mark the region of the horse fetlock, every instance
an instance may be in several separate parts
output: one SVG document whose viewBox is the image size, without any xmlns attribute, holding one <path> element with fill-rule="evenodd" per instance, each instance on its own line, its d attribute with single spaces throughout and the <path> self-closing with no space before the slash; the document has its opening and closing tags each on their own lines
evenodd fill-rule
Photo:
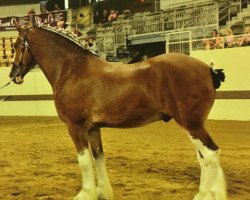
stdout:
<svg viewBox="0 0 250 200">
<path fill-rule="evenodd" d="M 227 199 L 226 192 L 225 194 L 222 190 L 221 192 L 217 191 L 202 191 L 200 190 L 196 195 L 193 200 L 227 200 Z"/>
<path fill-rule="evenodd" d="M 90 190 L 86 190 L 82 189 L 79 193 L 74 199 L 75 200 L 98 200 L 97 195 L 97 193 L 95 189 Z"/>
<path fill-rule="evenodd" d="M 97 189 L 98 199 L 99 200 L 113 200 L 113 191 L 110 185 L 105 185 L 107 186 L 102 185 L 98 185 Z"/>
</svg>

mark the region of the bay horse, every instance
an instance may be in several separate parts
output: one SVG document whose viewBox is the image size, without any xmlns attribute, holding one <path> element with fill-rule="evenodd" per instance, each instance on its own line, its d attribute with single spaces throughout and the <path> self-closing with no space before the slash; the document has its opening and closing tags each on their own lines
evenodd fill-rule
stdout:
<svg viewBox="0 0 250 200">
<path fill-rule="evenodd" d="M 79 200 L 113 199 L 113 194 L 105 163 L 100 128 L 105 127 L 131 128 L 145 125 L 159 120 L 168 121 L 173 118 L 179 125 L 187 131 L 194 145 L 201 170 L 199 192 L 194 196 L 194 200 L 227 200 L 226 185 L 222 169 L 219 162 L 219 148 L 212 139 L 204 126 L 206 120 L 215 99 L 215 90 L 225 78 L 223 72 L 213 70 L 206 64 L 196 59 L 186 55 L 172 53 L 164 54 L 133 64 L 110 63 L 86 49 L 69 35 L 44 26 L 23 27 L 16 25 L 19 35 L 14 45 L 15 53 L 11 70 L 10 76 L 17 85 L 23 83 L 25 75 L 37 64 L 42 70 L 52 87 L 55 104 L 59 117 L 65 122 L 78 154 L 78 159 L 82 175 L 82 189 L 74 199 Z M 94 174 L 94 165 L 96 170 L 96 178 Z"/>
</svg>

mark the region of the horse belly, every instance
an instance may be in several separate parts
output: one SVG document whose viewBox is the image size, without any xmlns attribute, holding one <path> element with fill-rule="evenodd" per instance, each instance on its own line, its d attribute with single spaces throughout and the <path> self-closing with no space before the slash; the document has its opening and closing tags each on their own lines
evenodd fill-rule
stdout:
<svg viewBox="0 0 250 200">
<path fill-rule="evenodd" d="M 155 107 L 155 106 L 151 100 L 147 98 L 142 94 L 140 92 L 132 93 L 128 95 L 109 104 L 98 110 L 92 117 L 95 124 L 97 124 L 108 127 L 132 127 L 141 126 L 152 122 L 160 119 L 160 116 Z"/>
</svg>

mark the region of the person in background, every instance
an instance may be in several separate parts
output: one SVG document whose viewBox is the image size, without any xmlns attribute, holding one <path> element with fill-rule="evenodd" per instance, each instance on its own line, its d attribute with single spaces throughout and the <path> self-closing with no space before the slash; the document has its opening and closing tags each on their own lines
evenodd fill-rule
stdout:
<svg viewBox="0 0 250 200">
<path fill-rule="evenodd" d="M 33 26 L 34 24 L 34 20 L 35 22 L 34 17 L 34 16 L 36 13 L 34 8 L 33 8 L 29 10 L 28 13 L 28 26 Z"/>
<path fill-rule="evenodd" d="M 219 32 L 215 38 L 215 42 L 214 47 L 216 49 L 220 49 L 224 48 L 223 36 L 222 38 Z"/>
<path fill-rule="evenodd" d="M 246 27 L 244 31 L 244 35 L 239 39 L 239 46 L 250 46 L 250 27 Z"/>
<path fill-rule="evenodd" d="M 110 13 L 108 17 L 108 21 L 111 22 L 116 20 L 118 16 L 118 12 L 112 9 L 110 12 Z"/>
<path fill-rule="evenodd" d="M 233 32 L 231 28 L 229 28 L 228 27 L 227 32 L 225 39 L 225 43 L 223 44 L 225 44 L 225 48 L 230 48 L 234 47 L 234 42 L 235 44 L 234 40 L 234 36 Z"/>
<path fill-rule="evenodd" d="M 59 30 L 63 30 L 67 27 L 66 26 L 65 22 L 62 16 L 60 19 L 61 20 L 57 22 L 57 27 Z"/>
<path fill-rule="evenodd" d="M 44 5 L 43 6 L 41 9 L 41 13 L 45 13 L 48 12 L 47 7 L 48 6 Z"/>
<path fill-rule="evenodd" d="M 102 15 L 100 19 L 100 23 L 103 24 L 109 21 L 108 20 L 109 15 L 107 10 L 103 10 L 103 11 Z"/>
<path fill-rule="evenodd" d="M 211 37 L 212 39 L 205 40 L 203 44 L 204 45 L 204 49 L 207 50 L 214 49 L 216 44 L 216 38 L 218 34 L 218 31 L 215 29 L 213 29 L 211 33 Z"/>
<path fill-rule="evenodd" d="M 39 2 L 40 6 L 40 12 L 43 13 L 48 12 L 47 5 L 47 1 L 41 1 Z"/>
<path fill-rule="evenodd" d="M 87 37 L 85 41 L 86 41 L 86 46 L 88 47 L 85 47 L 91 51 L 95 52 L 96 53 L 97 52 L 97 48 L 95 43 L 91 37 Z"/>
<path fill-rule="evenodd" d="M 33 8 L 28 11 L 28 15 L 35 15 L 36 13 L 34 8 Z"/>
<path fill-rule="evenodd" d="M 74 28 L 72 30 L 72 34 L 77 38 L 78 38 L 83 35 L 78 29 Z"/>
</svg>

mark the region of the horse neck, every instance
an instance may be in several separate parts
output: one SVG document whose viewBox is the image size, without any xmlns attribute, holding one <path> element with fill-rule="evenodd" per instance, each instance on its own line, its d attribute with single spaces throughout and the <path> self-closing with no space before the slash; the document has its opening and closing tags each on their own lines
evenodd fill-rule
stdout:
<svg viewBox="0 0 250 200">
<path fill-rule="evenodd" d="M 69 47 L 69 43 L 65 43 L 66 39 L 56 35 L 47 31 L 42 31 L 36 30 L 29 34 L 29 40 L 32 54 L 35 58 L 37 63 L 45 75 L 54 90 L 57 86 L 59 84 L 62 73 L 69 73 L 71 65 L 73 65 L 74 58 L 72 57 L 77 56 L 78 51 L 77 53 L 76 48 Z"/>
</svg>

